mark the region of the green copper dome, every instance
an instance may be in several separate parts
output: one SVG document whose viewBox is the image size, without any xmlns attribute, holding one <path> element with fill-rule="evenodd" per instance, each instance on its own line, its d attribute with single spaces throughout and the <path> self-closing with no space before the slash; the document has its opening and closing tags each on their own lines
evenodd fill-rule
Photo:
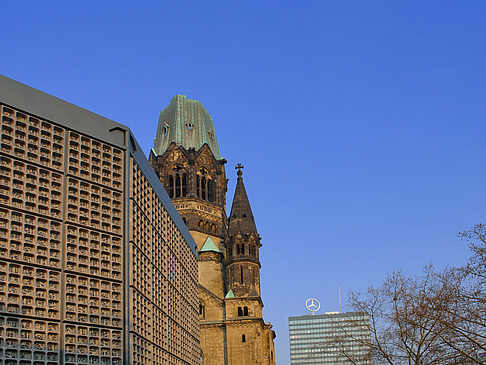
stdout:
<svg viewBox="0 0 486 365">
<path fill-rule="evenodd" d="M 160 112 L 157 133 L 154 142 L 153 152 L 157 155 L 163 154 L 171 143 L 175 142 L 178 146 L 182 146 L 187 149 L 194 148 L 198 151 L 206 142 L 217 160 L 221 159 L 215 131 L 212 119 L 200 101 L 188 99 L 185 95 L 176 95 L 171 100 L 168 106 Z"/>
</svg>

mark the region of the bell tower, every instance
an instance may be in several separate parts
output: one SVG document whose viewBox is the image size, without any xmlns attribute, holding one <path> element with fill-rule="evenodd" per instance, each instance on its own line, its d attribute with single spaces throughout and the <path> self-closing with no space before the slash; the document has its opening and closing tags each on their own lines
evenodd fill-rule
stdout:
<svg viewBox="0 0 486 365">
<path fill-rule="evenodd" d="M 227 254 L 226 268 L 229 285 L 236 297 L 260 297 L 260 284 L 259 271 L 261 266 L 259 259 L 260 237 L 257 231 L 254 219 L 243 181 L 242 174 L 243 165 L 239 164 L 236 166 L 237 172 L 237 183 L 232 205 L 229 221 L 228 233 L 226 238 Z"/>
<path fill-rule="evenodd" d="M 175 95 L 169 105 L 160 114 L 157 132 L 149 160 L 186 225 L 191 232 L 200 251 L 208 237 L 224 252 L 224 238 L 226 231 L 226 215 L 225 211 L 227 184 L 224 165 L 227 161 L 221 158 L 212 119 L 199 101 L 187 99 L 185 95 Z"/>
<path fill-rule="evenodd" d="M 157 132 L 149 160 L 198 246 L 199 298 L 201 365 L 232 365 L 275 364 L 274 349 L 275 334 L 270 323 L 264 323 L 262 315 L 263 303 L 260 296 L 260 265 L 259 256 L 260 240 L 243 182 L 241 163 L 237 167 L 237 183 L 230 216 L 225 216 L 227 181 L 225 173 L 225 159 L 221 158 L 212 119 L 199 101 L 187 99 L 184 95 L 176 95 L 160 114 Z"/>
</svg>

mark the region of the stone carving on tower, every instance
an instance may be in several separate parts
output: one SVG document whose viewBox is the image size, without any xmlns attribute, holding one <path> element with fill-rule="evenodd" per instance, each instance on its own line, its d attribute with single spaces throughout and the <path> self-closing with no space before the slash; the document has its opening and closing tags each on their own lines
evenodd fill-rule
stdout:
<svg viewBox="0 0 486 365">
<path fill-rule="evenodd" d="M 160 114 L 157 132 L 149 159 L 182 218 L 197 244 L 199 253 L 200 312 L 202 365 L 234 365 L 275 364 L 274 333 L 270 324 L 263 321 L 262 313 L 263 303 L 260 292 L 260 271 L 259 250 L 261 243 L 243 181 L 241 164 L 237 165 L 237 183 L 230 215 L 226 216 L 226 201 L 227 181 L 225 173 L 225 160 L 221 158 L 212 119 L 199 101 L 187 99 L 184 95 L 176 95 Z"/>
</svg>

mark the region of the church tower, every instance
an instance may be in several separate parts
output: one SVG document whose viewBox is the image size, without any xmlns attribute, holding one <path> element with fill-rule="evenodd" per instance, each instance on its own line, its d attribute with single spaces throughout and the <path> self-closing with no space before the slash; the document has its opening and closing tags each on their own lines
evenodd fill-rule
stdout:
<svg viewBox="0 0 486 365">
<path fill-rule="evenodd" d="M 177 94 L 160 114 L 157 132 L 149 160 L 198 246 L 199 285 L 202 365 L 232 365 L 275 364 L 274 347 L 273 341 L 275 334 L 270 324 L 263 321 L 262 314 L 263 303 L 260 296 L 259 259 L 260 240 L 242 178 L 242 165 L 237 165 L 237 184 L 229 220 L 225 214 L 227 183 L 225 172 L 225 160 L 221 158 L 212 119 L 201 103 Z"/>
</svg>

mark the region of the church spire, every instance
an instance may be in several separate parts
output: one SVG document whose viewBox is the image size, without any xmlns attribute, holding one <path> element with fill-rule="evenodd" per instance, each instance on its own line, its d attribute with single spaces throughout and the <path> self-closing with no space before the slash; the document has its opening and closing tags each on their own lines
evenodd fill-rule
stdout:
<svg viewBox="0 0 486 365">
<path fill-rule="evenodd" d="M 254 234 L 258 236 L 257 230 L 251 208 L 245 188 L 243 181 L 242 174 L 243 165 L 239 164 L 235 166 L 238 175 L 236 188 L 229 219 L 228 235 L 233 236 L 238 233 L 245 234 Z"/>
<path fill-rule="evenodd" d="M 157 131 L 154 141 L 154 146 L 153 151 L 156 156 L 163 154 L 172 142 L 187 149 L 193 148 L 197 151 L 206 143 L 209 147 L 217 160 L 221 159 L 213 122 L 209 114 L 200 101 L 188 99 L 185 95 L 176 95 L 171 100 L 168 106 L 163 110 L 160 113 Z"/>
</svg>

